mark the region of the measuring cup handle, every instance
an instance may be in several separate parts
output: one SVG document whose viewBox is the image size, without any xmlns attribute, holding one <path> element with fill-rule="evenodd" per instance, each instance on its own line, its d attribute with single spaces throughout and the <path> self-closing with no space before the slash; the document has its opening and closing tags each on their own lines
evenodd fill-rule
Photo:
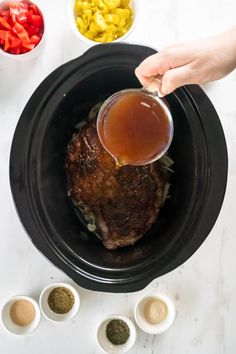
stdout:
<svg viewBox="0 0 236 354">
<path fill-rule="evenodd" d="M 162 97 L 161 93 L 160 92 L 160 88 L 162 81 L 160 80 L 162 79 L 157 76 L 155 77 L 153 77 L 152 81 L 150 78 L 150 81 L 148 85 L 144 87 L 144 91 L 150 93 L 155 96 Z"/>
</svg>

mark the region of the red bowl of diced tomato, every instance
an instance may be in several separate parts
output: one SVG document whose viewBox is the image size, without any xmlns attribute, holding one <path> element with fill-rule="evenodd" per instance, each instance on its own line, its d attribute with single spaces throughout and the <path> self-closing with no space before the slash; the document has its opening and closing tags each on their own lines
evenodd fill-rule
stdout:
<svg viewBox="0 0 236 354">
<path fill-rule="evenodd" d="M 0 49 L 3 54 L 14 56 L 24 56 L 36 50 L 41 44 L 44 37 L 45 23 L 42 12 L 36 4 L 27 0 L 15 0 L 11 1 L 6 1 L 0 2 Z"/>
</svg>

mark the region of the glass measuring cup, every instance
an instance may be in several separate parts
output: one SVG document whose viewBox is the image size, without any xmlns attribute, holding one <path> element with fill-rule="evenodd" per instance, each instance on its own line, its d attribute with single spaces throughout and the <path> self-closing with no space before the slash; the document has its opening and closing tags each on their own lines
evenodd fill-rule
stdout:
<svg viewBox="0 0 236 354">
<path fill-rule="evenodd" d="M 115 93 L 105 101 L 99 111 L 97 121 L 97 129 L 99 140 L 108 153 L 114 158 L 118 166 L 128 165 L 127 164 L 136 166 L 143 165 L 153 162 L 165 154 L 172 142 L 174 129 L 172 116 L 169 108 L 163 99 L 158 97 L 156 93 L 150 92 L 144 89 L 127 89 Z"/>
</svg>

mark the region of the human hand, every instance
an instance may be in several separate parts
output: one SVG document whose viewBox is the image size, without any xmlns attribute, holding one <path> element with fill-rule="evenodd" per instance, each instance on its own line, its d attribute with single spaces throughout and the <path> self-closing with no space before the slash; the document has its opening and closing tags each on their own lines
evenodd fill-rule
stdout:
<svg viewBox="0 0 236 354">
<path fill-rule="evenodd" d="M 223 77 L 236 68 L 236 26 L 228 30 L 213 37 L 191 42 L 184 44 L 172 45 L 147 58 L 136 68 L 135 73 L 142 85 L 145 87 L 155 84 L 160 96 L 164 96 L 170 93 L 179 87 L 188 84 L 201 84 L 205 82 L 213 81 Z"/>
</svg>

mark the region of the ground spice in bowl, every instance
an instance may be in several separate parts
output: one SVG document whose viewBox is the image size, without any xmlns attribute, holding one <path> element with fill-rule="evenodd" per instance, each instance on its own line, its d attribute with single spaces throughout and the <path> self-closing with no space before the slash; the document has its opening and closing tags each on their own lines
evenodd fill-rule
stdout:
<svg viewBox="0 0 236 354">
<path fill-rule="evenodd" d="M 10 315 L 11 319 L 16 325 L 21 326 L 26 326 L 32 323 L 36 315 L 34 306 L 33 305 L 30 301 L 24 300 L 19 300 L 15 302 L 14 302 L 10 309 Z"/>
<path fill-rule="evenodd" d="M 167 306 L 162 300 L 154 298 L 152 298 L 145 304 L 144 309 L 144 316 L 147 322 L 153 325 L 155 325 L 159 323 L 165 319 L 168 314 L 168 310 Z"/>
<path fill-rule="evenodd" d="M 69 312 L 72 308 L 74 304 L 75 301 L 73 293 L 68 289 L 64 287 L 57 287 L 52 290 L 49 295 L 48 300 L 48 304 L 51 310 L 56 313 L 59 314 L 65 314 Z"/>
<path fill-rule="evenodd" d="M 130 334 L 130 331 L 128 326 L 123 320 L 115 319 L 109 322 L 106 327 L 106 336 L 107 338 L 112 344 L 117 345 L 121 345 L 126 343 L 129 338 Z"/>
</svg>

